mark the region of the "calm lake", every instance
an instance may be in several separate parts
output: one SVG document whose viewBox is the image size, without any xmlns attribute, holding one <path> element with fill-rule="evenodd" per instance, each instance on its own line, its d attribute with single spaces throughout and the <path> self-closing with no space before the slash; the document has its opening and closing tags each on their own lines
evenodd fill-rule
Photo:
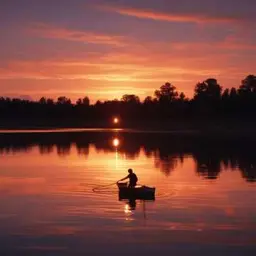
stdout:
<svg viewBox="0 0 256 256">
<path fill-rule="evenodd" d="M 155 133 L 115 130 L 70 131 L 43 133 L 0 133 L 0 256 L 15 255 L 65 255 L 172 255 L 244 255 L 256 255 L 256 165 L 255 142 L 251 141 L 210 138 L 204 138 L 187 134 Z M 154 201 L 139 201 L 119 200 L 117 186 L 112 184 L 127 175 L 127 168 L 133 168 L 139 179 L 139 183 L 156 188 L 156 197 Z"/>
</svg>

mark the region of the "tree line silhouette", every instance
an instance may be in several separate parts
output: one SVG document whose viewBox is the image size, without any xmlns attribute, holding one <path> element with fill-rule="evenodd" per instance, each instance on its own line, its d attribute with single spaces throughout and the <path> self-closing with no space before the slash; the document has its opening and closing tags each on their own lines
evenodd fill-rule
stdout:
<svg viewBox="0 0 256 256">
<path fill-rule="evenodd" d="M 38 101 L 32 101 L 15 98 L 8 98 L 0 97 L 0 118 L 6 121 L 24 123 L 33 123 L 33 120 L 40 120 L 40 124 L 49 124 L 58 126 L 67 125 L 71 126 L 102 123 L 107 123 L 110 117 L 114 115 L 120 116 L 127 123 L 144 123 L 147 121 L 162 121 L 171 120 L 172 118 L 188 120 L 216 118 L 250 118 L 255 117 L 256 109 L 256 75 L 249 75 L 241 81 L 241 85 L 237 88 L 223 89 L 215 78 L 210 78 L 195 85 L 193 98 L 187 98 L 183 92 L 179 92 L 174 85 L 170 83 L 166 83 L 154 92 L 154 97 L 148 96 L 142 102 L 138 96 L 131 94 L 126 94 L 119 100 L 98 101 L 94 104 L 90 104 L 90 100 L 87 96 L 79 99 L 73 104 L 70 99 L 64 96 L 59 97 L 55 102 L 53 99 L 43 97 Z"/>
</svg>

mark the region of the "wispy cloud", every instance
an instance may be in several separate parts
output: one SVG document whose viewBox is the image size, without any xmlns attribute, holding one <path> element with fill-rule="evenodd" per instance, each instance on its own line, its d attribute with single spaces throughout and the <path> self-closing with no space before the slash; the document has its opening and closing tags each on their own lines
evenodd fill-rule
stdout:
<svg viewBox="0 0 256 256">
<path fill-rule="evenodd" d="M 219 74 L 221 70 L 209 69 L 201 69 L 201 70 L 190 68 L 176 66 L 172 66 L 161 65 L 161 60 L 159 60 L 154 64 L 147 66 L 143 65 L 146 63 L 140 63 L 134 64 L 106 62 L 102 63 L 102 59 L 95 61 L 96 60 L 85 61 L 81 60 L 61 61 L 50 60 L 46 61 L 18 61 L 10 62 L 7 68 L 0 69 L 0 79 L 32 79 L 43 80 L 48 79 L 63 80 L 91 80 L 98 81 L 121 82 L 128 82 L 132 83 L 145 82 L 163 82 L 166 78 L 171 76 L 173 81 L 184 81 L 183 75 L 191 76 L 210 75 Z"/>
<path fill-rule="evenodd" d="M 150 95 L 163 83 L 167 81 L 174 83 L 180 91 L 184 91 L 188 97 L 193 94 L 193 87 L 197 82 L 213 76 L 220 80 L 221 84 L 225 86 L 234 85 L 250 71 L 244 69 L 233 67 L 220 69 L 216 69 L 195 62 L 193 68 L 189 65 L 179 66 L 165 65 L 160 59 L 151 66 L 144 66 L 143 63 L 132 64 L 114 63 L 101 63 L 101 59 L 96 62 L 77 60 L 72 60 L 63 62 L 56 60 L 34 61 L 22 61 L 10 62 L 6 68 L 0 69 L 1 89 L 7 94 L 27 94 L 33 96 L 33 98 L 39 98 L 43 95 L 56 98 L 59 95 L 67 95 L 74 99 L 85 94 L 93 98 L 93 100 L 101 99 L 119 98 L 126 93 L 134 93 L 142 97 L 146 95 Z M 13 86 L 19 79 L 19 85 L 23 85 L 21 89 L 15 86 Z M 211 59 L 213 63 L 217 63 L 218 59 Z M 36 88 L 35 83 L 41 85 Z M 72 90 L 70 90 L 70 85 L 72 85 Z"/>
<path fill-rule="evenodd" d="M 124 46 L 126 45 L 125 41 L 125 37 L 117 35 L 101 34 L 94 31 L 85 31 L 59 27 L 53 26 L 46 24 L 34 24 L 25 30 L 27 31 L 27 32 L 35 35 L 39 37 L 56 39 L 60 39 L 85 43 L 100 44 L 119 46 Z"/>
<path fill-rule="evenodd" d="M 236 17 L 228 17 L 212 16 L 208 14 L 200 13 L 196 14 L 194 13 L 188 14 L 190 13 L 167 13 L 149 9 L 140 9 L 128 7 L 108 5 L 99 5 L 95 7 L 106 11 L 114 12 L 118 13 L 122 15 L 131 16 L 144 19 L 150 19 L 159 21 L 176 22 L 180 22 L 185 23 L 183 22 L 196 23 L 225 23 L 236 22 L 240 20 Z"/>
<path fill-rule="evenodd" d="M 252 43 L 235 40 L 230 40 L 228 39 L 221 42 L 211 43 L 212 44 L 206 43 L 198 43 L 200 42 L 193 43 L 189 42 L 181 43 L 173 43 L 172 46 L 174 49 L 178 51 L 189 52 L 193 50 L 196 52 L 209 52 L 214 49 L 220 52 L 221 51 L 226 51 L 226 55 L 231 54 L 239 53 L 241 51 L 256 51 L 256 45 Z"/>
</svg>

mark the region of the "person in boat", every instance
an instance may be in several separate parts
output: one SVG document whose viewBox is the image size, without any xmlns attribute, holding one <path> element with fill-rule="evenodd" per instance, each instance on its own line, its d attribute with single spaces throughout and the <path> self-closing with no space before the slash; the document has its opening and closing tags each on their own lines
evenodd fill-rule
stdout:
<svg viewBox="0 0 256 256">
<path fill-rule="evenodd" d="M 130 173 L 125 177 L 117 182 L 118 183 L 119 181 L 123 181 L 127 179 L 129 179 L 129 186 L 130 188 L 134 188 L 137 184 L 138 179 L 136 174 L 134 173 L 132 169 L 128 169 L 128 173 Z"/>
</svg>

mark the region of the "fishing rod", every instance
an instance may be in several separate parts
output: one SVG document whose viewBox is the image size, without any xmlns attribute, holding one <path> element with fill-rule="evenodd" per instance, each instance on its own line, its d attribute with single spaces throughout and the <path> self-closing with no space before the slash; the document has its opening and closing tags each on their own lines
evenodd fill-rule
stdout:
<svg viewBox="0 0 256 256">
<path fill-rule="evenodd" d="M 115 183 L 112 183 L 104 185 L 99 185 L 93 188 L 92 189 L 93 192 L 97 192 L 105 189 L 106 188 L 110 187 L 114 185 L 116 185 L 117 182 L 113 182 Z"/>
</svg>

